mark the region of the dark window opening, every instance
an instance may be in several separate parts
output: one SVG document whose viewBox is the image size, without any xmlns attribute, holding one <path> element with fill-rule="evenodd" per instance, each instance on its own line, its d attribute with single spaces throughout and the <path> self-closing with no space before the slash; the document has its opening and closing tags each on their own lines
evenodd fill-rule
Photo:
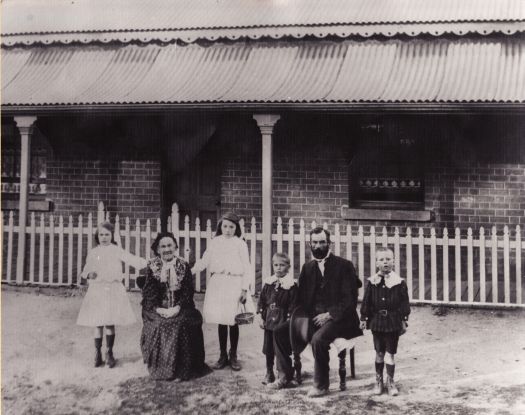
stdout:
<svg viewBox="0 0 525 415">
<path fill-rule="evenodd" d="M 388 209 L 419 209 L 423 207 L 424 201 L 423 156 L 421 145 L 421 138 L 405 130 L 399 123 L 392 122 L 378 122 L 368 123 L 361 126 L 356 152 L 350 166 L 351 188 L 350 205 L 354 207 Z"/>
</svg>

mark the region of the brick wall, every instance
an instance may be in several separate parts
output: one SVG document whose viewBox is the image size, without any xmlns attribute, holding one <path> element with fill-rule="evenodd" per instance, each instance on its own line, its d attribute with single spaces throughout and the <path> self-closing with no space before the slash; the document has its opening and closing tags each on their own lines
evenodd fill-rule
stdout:
<svg viewBox="0 0 525 415">
<path fill-rule="evenodd" d="M 441 165 L 435 166 L 430 169 L 425 182 L 426 188 L 426 206 L 436 213 L 436 225 L 447 226 L 471 227 L 478 230 L 482 225 L 487 232 L 494 225 L 500 230 L 506 225 L 513 228 L 517 225 L 525 226 L 525 164 L 470 163 L 462 168 Z"/>
<path fill-rule="evenodd" d="M 49 161 L 47 172 L 47 197 L 53 201 L 55 215 L 86 215 L 90 213 L 96 214 L 99 200 L 104 202 L 106 210 L 113 216 L 118 213 L 121 217 L 129 217 L 133 219 L 155 219 L 159 217 L 161 204 L 160 199 L 160 188 L 161 182 L 160 163 L 159 161 L 109 160 L 53 159 Z"/>
<path fill-rule="evenodd" d="M 337 144 L 324 146 L 322 151 L 318 146 L 307 145 L 288 151 L 283 151 L 280 139 L 275 141 L 279 146 L 274 153 L 273 197 L 274 221 L 280 215 L 285 225 L 291 217 L 296 221 L 302 218 L 307 224 L 313 220 L 320 222 L 382 227 L 386 226 L 439 228 L 448 227 L 459 227 L 465 230 L 470 227 L 476 230 L 483 226 L 487 231 L 494 225 L 501 231 L 506 224 L 513 229 L 516 225 L 525 225 L 525 164 L 513 163 L 484 162 L 474 159 L 459 162 L 439 156 L 425 168 L 425 196 L 424 209 L 432 211 L 435 216 L 433 222 L 348 221 L 341 218 L 341 205 L 349 203 L 349 170 L 347 157 Z M 242 217 L 249 219 L 254 215 L 259 225 L 261 220 L 261 157 L 259 152 L 250 158 L 242 157 L 233 158 L 227 164 L 222 177 L 222 211 L 234 210 Z M 450 151 L 462 153 L 457 149 L 451 147 Z"/>
</svg>

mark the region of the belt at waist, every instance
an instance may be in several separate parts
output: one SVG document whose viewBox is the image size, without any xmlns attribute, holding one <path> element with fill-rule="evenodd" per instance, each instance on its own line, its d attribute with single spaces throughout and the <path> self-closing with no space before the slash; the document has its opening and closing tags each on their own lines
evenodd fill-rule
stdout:
<svg viewBox="0 0 525 415">
<path fill-rule="evenodd" d="M 395 310 L 389 310 L 383 309 L 381 310 L 377 310 L 376 309 L 375 314 L 380 315 L 385 317 L 390 314 L 396 314 L 399 312 Z"/>
<path fill-rule="evenodd" d="M 211 276 L 216 275 L 225 275 L 233 277 L 241 277 L 244 275 L 242 274 L 238 274 L 227 272 L 213 272 L 212 271 Z"/>
</svg>

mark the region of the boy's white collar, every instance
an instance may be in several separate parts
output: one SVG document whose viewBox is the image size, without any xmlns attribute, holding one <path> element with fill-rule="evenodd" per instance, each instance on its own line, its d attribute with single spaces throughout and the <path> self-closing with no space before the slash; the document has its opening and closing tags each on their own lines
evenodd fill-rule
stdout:
<svg viewBox="0 0 525 415">
<path fill-rule="evenodd" d="M 393 271 L 392 271 L 386 276 L 385 277 L 385 283 L 386 287 L 391 288 L 396 285 L 400 284 L 403 280 L 398 274 Z M 381 280 L 381 276 L 377 272 L 376 274 L 367 279 L 374 285 L 378 285 L 379 284 Z"/>
<path fill-rule="evenodd" d="M 275 275 L 265 278 L 264 283 L 270 285 L 274 283 L 275 282 L 279 281 L 280 286 L 284 289 L 288 290 L 289 289 L 293 286 L 295 282 L 291 273 L 287 273 L 284 277 L 280 278 L 279 278 Z"/>
</svg>

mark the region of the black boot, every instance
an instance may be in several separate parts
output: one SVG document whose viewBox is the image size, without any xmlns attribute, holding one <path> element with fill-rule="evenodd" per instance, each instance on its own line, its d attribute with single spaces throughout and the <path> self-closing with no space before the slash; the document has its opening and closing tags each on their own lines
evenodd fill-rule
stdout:
<svg viewBox="0 0 525 415">
<path fill-rule="evenodd" d="M 275 381 L 275 375 L 273 371 L 273 366 L 267 366 L 267 371 L 264 379 L 262 382 L 263 385 L 266 385 Z"/>
<path fill-rule="evenodd" d="M 382 394 L 384 389 L 383 376 L 384 362 L 378 363 L 380 362 L 375 362 L 376 374 L 376 382 L 374 388 L 374 394 L 376 395 L 380 395 Z"/>
<path fill-rule="evenodd" d="M 228 357 L 226 353 L 221 352 L 221 354 L 218 361 L 212 366 L 214 368 L 212 369 L 219 370 L 225 368 L 229 363 Z"/>
<path fill-rule="evenodd" d="M 230 349 L 229 358 L 230 366 L 232 370 L 236 371 L 240 371 L 242 367 L 241 366 L 237 359 L 237 355 L 235 351 L 231 350 Z"/>
<path fill-rule="evenodd" d="M 94 362 L 94 367 L 100 367 L 104 365 L 104 361 L 102 359 L 101 350 L 102 342 L 102 338 L 95 338 L 94 341 L 96 350 Z"/>
<path fill-rule="evenodd" d="M 106 355 L 106 365 L 110 368 L 111 368 L 115 367 L 116 363 L 116 361 L 113 355 L 113 354 L 112 350 L 114 342 L 115 336 L 114 334 L 112 335 L 106 335 L 107 350 Z"/>
</svg>

